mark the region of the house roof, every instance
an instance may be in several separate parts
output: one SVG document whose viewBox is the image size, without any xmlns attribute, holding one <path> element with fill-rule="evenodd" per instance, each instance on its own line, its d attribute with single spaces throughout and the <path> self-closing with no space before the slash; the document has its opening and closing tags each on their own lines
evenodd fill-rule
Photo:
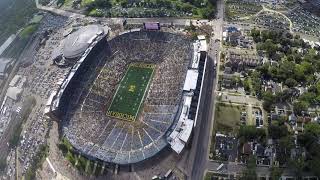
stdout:
<svg viewBox="0 0 320 180">
<path fill-rule="evenodd" d="M 227 30 L 229 32 L 238 32 L 239 31 L 236 27 L 232 26 L 230 27 L 228 27 Z"/>
</svg>

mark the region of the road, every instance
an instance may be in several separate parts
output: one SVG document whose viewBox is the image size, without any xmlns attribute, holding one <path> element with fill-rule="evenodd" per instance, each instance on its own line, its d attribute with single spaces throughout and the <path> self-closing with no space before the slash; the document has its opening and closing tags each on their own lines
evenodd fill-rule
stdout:
<svg viewBox="0 0 320 180">
<path fill-rule="evenodd" d="M 144 22 L 159 22 L 163 25 L 167 25 L 186 26 L 190 25 L 191 19 L 185 18 L 176 18 L 168 17 L 164 17 L 162 18 L 126 18 L 127 22 L 127 24 L 141 24 Z M 43 6 L 38 3 L 38 0 L 35 0 L 37 8 L 44 11 L 48 11 L 58 15 L 69 17 L 80 18 L 86 17 L 85 15 L 60 9 L 59 9 L 52 7 Z M 96 19 L 102 19 L 110 24 L 122 24 L 124 18 L 114 18 L 96 17 Z M 205 21 L 207 20 L 202 20 Z"/>
<path fill-rule="evenodd" d="M 212 94 L 213 90 L 215 77 L 214 74 L 215 72 L 213 67 L 213 63 L 212 59 L 208 58 L 206 68 L 203 85 L 202 96 L 200 100 L 200 105 L 199 107 L 201 111 L 199 111 L 198 120 L 199 123 L 197 125 L 194 129 L 195 135 L 193 139 L 192 145 L 191 154 L 190 158 L 193 158 L 191 165 L 192 166 L 191 175 L 189 175 L 189 179 L 193 180 L 202 179 L 203 173 L 206 166 L 208 150 L 208 145 L 210 133 L 210 127 L 209 125 L 211 121 L 212 112 L 213 104 L 212 102 L 214 99 Z"/>
<path fill-rule="evenodd" d="M 213 27 L 214 36 L 210 40 L 208 47 L 208 56 L 205 76 L 204 78 L 202 96 L 200 100 L 200 109 L 198 119 L 198 123 L 194 130 L 194 137 L 192 143 L 192 147 L 190 151 L 190 159 L 191 167 L 189 172 L 188 179 L 193 180 L 199 180 L 203 179 L 205 170 L 207 169 L 209 147 L 211 136 L 212 124 L 213 126 L 214 108 L 215 90 L 217 86 L 216 77 L 216 71 L 214 67 L 215 62 L 219 63 L 219 53 L 221 44 L 220 41 L 214 41 L 217 39 L 222 39 L 222 29 L 224 14 L 224 4 L 223 0 L 219 0 L 217 3 L 217 18 L 211 22 Z"/>
</svg>

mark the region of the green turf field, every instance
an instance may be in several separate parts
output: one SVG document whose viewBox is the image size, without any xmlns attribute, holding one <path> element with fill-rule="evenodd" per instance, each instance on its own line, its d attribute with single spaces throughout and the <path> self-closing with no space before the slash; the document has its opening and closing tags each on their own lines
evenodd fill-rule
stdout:
<svg viewBox="0 0 320 180">
<path fill-rule="evenodd" d="M 143 101 L 144 97 L 149 85 L 150 80 L 151 81 L 155 65 L 151 64 L 135 63 L 130 65 L 117 90 L 114 96 L 111 104 L 107 112 L 107 115 L 121 119 L 125 120 L 134 121 L 138 115 L 140 107 Z"/>
</svg>

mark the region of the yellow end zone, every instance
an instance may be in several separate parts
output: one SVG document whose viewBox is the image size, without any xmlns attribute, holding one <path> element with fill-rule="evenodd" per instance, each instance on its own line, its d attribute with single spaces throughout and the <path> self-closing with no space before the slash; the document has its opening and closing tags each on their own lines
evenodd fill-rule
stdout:
<svg viewBox="0 0 320 180">
<path fill-rule="evenodd" d="M 118 118 L 124 120 L 131 121 L 135 121 L 135 117 L 131 115 L 118 112 L 111 111 L 107 111 L 107 115 L 111 116 L 112 117 Z"/>
</svg>

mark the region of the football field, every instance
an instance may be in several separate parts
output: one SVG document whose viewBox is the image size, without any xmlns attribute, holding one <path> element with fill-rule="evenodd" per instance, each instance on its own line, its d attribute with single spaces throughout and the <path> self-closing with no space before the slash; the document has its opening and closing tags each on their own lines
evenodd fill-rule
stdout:
<svg viewBox="0 0 320 180">
<path fill-rule="evenodd" d="M 125 75 L 121 81 L 116 92 L 114 96 L 111 104 L 107 112 L 107 115 L 121 119 L 126 120 L 133 121 L 137 118 L 140 108 L 143 103 L 144 97 L 147 91 L 150 82 L 152 78 L 155 65 L 151 64 L 135 63 L 130 65 Z"/>
</svg>

